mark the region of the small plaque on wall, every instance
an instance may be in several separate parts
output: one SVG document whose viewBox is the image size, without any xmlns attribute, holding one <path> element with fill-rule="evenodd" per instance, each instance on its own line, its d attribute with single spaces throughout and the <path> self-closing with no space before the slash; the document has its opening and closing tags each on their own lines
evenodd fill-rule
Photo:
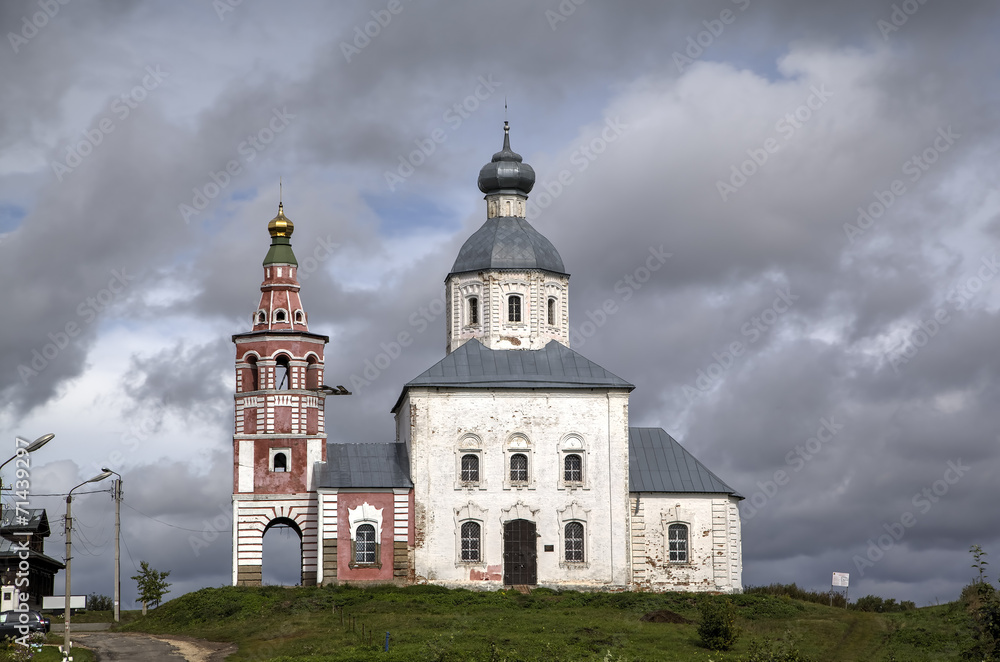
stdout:
<svg viewBox="0 0 1000 662">
<path fill-rule="evenodd" d="M 554 550 L 554 545 L 544 545 L 544 551 L 547 552 L 553 552 Z"/>
</svg>

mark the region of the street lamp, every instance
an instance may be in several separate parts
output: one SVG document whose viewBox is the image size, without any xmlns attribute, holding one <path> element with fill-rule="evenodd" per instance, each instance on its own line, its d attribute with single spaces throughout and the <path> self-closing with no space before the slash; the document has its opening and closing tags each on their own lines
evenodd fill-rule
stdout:
<svg viewBox="0 0 1000 662">
<path fill-rule="evenodd" d="M 115 572 L 114 595 L 114 622 L 120 622 L 120 506 L 122 498 L 122 477 L 119 473 L 107 468 L 102 468 L 102 471 L 111 473 L 118 477 L 114 484 L 113 495 L 116 504 L 115 523 L 116 538 L 115 545 Z"/>
<path fill-rule="evenodd" d="M 89 483 L 102 481 L 113 473 L 105 469 L 102 473 L 72 488 L 67 495 L 66 502 L 65 534 L 66 544 L 66 576 L 65 597 L 64 618 L 65 622 L 64 629 L 64 643 L 63 648 L 64 660 L 71 660 L 71 624 L 70 609 L 71 587 L 71 531 L 72 527 L 71 512 L 72 493 L 80 487 Z"/>
</svg>

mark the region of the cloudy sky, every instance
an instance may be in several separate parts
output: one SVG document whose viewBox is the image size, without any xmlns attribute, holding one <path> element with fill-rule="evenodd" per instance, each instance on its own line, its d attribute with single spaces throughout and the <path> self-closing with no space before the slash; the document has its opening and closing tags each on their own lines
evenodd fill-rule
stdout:
<svg viewBox="0 0 1000 662">
<path fill-rule="evenodd" d="M 969 546 L 977 543 L 1000 559 L 1000 351 L 1000 228 L 997 9 L 991 2 L 728 0 L 614 5 L 590 0 L 492 3 L 185 1 L 162 3 L 21 0 L 0 4 L 0 77 L 6 85 L 0 118 L 0 225 L 2 429 L 13 454 L 15 436 L 58 435 L 32 459 L 31 490 L 59 495 L 107 465 L 125 475 L 123 575 L 143 560 L 172 573 L 173 594 L 229 583 L 233 334 L 249 329 L 281 177 L 312 330 L 329 335 L 327 383 L 348 385 L 355 395 L 328 403 L 328 432 L 335 441 L 387 441 L 393 438 L 391 407 L 402 385 L 444 355 L 445 335 L 439 305 L 445 277 L 462 242 L 486 219 L 476 173 L 500 147 L 506 98 L 513 146 L 538 172 L 529 218 L 559 249 L 570 273 L 574 348 L 635 385 L 631 424 L 664 427 L 744 496 L 744 583 L 790 582 L 825 591 L 832 571 L 851 572 L 851 596 L 875 593 L 925 604 L 954 599 L 971 576 Z M 75 499 L 74 593 L 112 593 L 113 501 L 104 492 Z M 46 551 L 60 559 L 62 498 L 36 496 L 54 524 Z M 402 330 L 416 340 L 383 370 L 366 369 Z M 289 540 L 269 534 L 264 560 L 288 558 Z M 124 581 L 126 608 L 134 598 L 134 583 Z"/>
</svg>

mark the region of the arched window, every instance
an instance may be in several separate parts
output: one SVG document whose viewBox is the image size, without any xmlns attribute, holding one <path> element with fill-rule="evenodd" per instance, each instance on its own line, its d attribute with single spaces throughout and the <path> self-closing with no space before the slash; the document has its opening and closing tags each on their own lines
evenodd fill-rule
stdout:
<svg viewBox="0 0 1000 662">
<path fill-rule="evenodd" d="M 582 523 L 578 522 L 570 522 L 565 525 L 564 531 L 565 541 L 565 562 L 585 562 L 584 549 L 584 527 Z"/>
<path fill-rule="evenodd" d="M 517 453 L 510 456 L 510 481 L 513 483 L 526 483 L 528 480 L 528 460 L 525 454 Z"/>
<path fill-rule="evenodd" d="M 508 322 L 521 322 L 522 316 L 521 295 L 510 295 L 508 298 Z"/>
<path fill-rule="evenodd" d="M 464 454 L 461 460 L 461 481 L 468 483 L 478 483 L 480 479 L 480 474 L 479 457 L 475 454 Z"/>
<path fill-rule="evenodd" d="M 355 549 L 354 560 L 355 564 L 366 564 L 371 565 L 376 563 L 376 551 L 375 528 L 372 524 L 362 524 L 357 527 L 356 532 Z"/>
<path fill-rule="evenodd" d="M 555 303 L 556 303 L 555 298 L 549 298 L 547 304 L 547 321 L 548 325 L 553 326 L 556 324 Z"/>
<path fill-rule="evenodd" d="M 255 391 L 259 390 L 259 371 L 256 357 L 251 356 L 247 358 L 247 362 L 249 365 L 249 377 L 248 382 L 245 386 L 247 391 Z"/>
<path fill-rule="evenodd" d="M 275 312 L 275 321 L 278 322 L 283 322 L 286 320 L 286 316 L 285 311 L 281 310 L 279 310 Z"/>
<path fill-rule="evenodd" d="M 304 319 L 303 312 L 300 310 L 295 312 L 295 322 L 298 323 L 302 324 Z"/>
<path fill-rule="evenodd" d="M 673 562 L 686 563 L 688 560 L 688 528 L 685 524 L 675 523 L 668 526 L 668 541 L 669 561 Z"/>
<path fill-rule="evenodd" d="M 287 356 L 279 356 L 276 361 L 275 376 L 275 388 L 279 390 L 285 390 L 290 388 L 289 380 L 290 380 L 289 360 Z"/>
<path fill-rule="evenodd" d="M 314 356 L 310 356 L 307 360 L 306 373 L 306 389 L 318 389 L 320 385 L 319 376 L 319 365 L 317 360 Z"/>
<path fill-rule="evenodd" d="M 273 466 L 273 471 L 278 472 L 287 472 L 288 469 L 287 464 L 287 457 L 285 453 L 278 453 L 274 455 Z"/>
<path fill-rule="evenodd" d="M 470 297 L 468 301 L 468 309 L 469 313 L 468 318 L 468 325 L 474 325 L 479 324 L 479 314 L 478 297 Z"/>
<path fill-rule="evenodd" d="M 582 482 L 583 478 L 582 471 L 582 460 L 580 455 L 576 454 L 567 454 L 564 459 L 564 478 L 565 482 Z"/>
<path fill-rule="evenodd" d="M 266 316 L 264 312 L 260 311 L 257 315 L 257 323 L 262 324 L 266 322 Z"/>
<path fill-rule="evenodd" d="M 481 527 L 478 522 L 464 522 L 461 527 L 461 560 L 467 562 L 479 562 L 481 559 Z"/>
</svg>

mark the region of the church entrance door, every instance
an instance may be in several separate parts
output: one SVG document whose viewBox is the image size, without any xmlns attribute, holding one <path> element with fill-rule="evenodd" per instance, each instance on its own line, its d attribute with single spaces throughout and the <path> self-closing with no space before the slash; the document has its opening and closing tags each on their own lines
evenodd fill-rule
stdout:
<svg viewBox="0 0 1000 662">
<path fill-rule="evenodd" d="M 504 585 L 537 585 L 537 540 L 535 523 L 527 520 L 519 519 L 509 521 L 504 524 L 504 552 L 503 556 L 504 570 Z"/>
</svg>

